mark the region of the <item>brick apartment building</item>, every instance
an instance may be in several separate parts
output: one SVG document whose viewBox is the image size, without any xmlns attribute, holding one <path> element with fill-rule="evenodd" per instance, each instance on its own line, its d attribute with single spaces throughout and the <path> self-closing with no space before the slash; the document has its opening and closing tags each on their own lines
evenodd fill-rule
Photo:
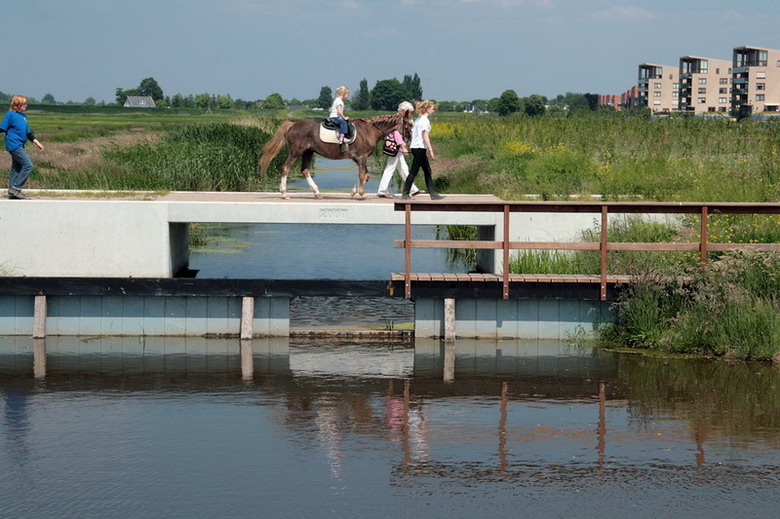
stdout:
<svg viewBox="0 0 780 519">
<path fill-rule="evenodd" d="M 769 49 L 749 46 L 733 48 L 732 86 L 731 101 L 733 116 L 740 118 L 752 114 L 764 112 L 780 112 L 780 50 Z"/>
<path fill-rule="evenodd" d="M 638 82 L 621 95 L 599 95 L 599 108 L 648 108 L 654 113 L 679 111 L 692 114 L 700 114 L 709 112 L 728 113 L 737 118 L 764 112 L 780 112 L 780 50 L 749 46 L 734 47 L 731 61 L 689 55 L 681 57 L 677 67 L 647 63 L 640 64 L 638 70 Z"/>
<path fill-rule="evenodd" d="M 731 93 L 730 88 L 732 63 L 727 60 L 714 59 L 695 56 L 684 56 L 680 58 L 679 73 L 679 79 L 680 85 L 678 111 L 692 114 L 699 114 L 711 112 L 719 112 L 726 113 L 730 112 L 731 100 Z"/>
</svg>

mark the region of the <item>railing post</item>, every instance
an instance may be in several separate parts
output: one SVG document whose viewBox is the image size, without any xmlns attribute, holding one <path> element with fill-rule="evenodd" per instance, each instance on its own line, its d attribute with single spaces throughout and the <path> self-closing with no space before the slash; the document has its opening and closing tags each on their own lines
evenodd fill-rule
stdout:
<svg viewBox="0 0 780 519">
<path fill-rule="evenodd" d="M 607 247 L 608 213 L 608 206 L 603 205 L 601 209 L 601 241 L 600 245 L 601 259 L 600 282 L 600 300 L 605 301 L 607 297 Z"/>
<path fill-rule="evenodd" d="M 504 204 L 503 231 L 503 299 L 508 299 L 509 295 L 509 231 L 510 213 L 509 204 Z"/>
<path fill-rule="evenodd" d="M 701 213 L 701 229 L 700 252 L 700 264 L 703 265 L 707 262 L 708 242 L 708 207 L 706 206 L 702 206 Z"/>
<path fill-rule="evenodd" d="M 411 260 L 411 207 L 409 203 L 405 203 L 405 240 L 404 244 L 405 252 L 405 299 L 411 299 L 411 268 L 410 264 Z"/>
</svg>

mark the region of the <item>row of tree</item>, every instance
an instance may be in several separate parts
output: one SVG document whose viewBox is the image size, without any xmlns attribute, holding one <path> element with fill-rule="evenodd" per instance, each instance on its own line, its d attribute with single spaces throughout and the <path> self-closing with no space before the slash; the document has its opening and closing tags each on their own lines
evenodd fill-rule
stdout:
<svg viewBox="0 0 780 519">
<path fill-rule="evenodd" d="M 327 109 L 331 106 L 334 96 L 333 90 L 328 85 L 321 88 L 319 97 L 302 101 L 297 99 L 285 100 L 280 93 L 272 93 L 264 99 L 251 101 L 233 98 L 229 95 L 220 95 L 205 93 L 185 96 L 178 93 L 171 97 L 165 96 L 163 90 L 153 77 L 143 78 L 137 87 L 129 89 L 116 88 L 116 101 L 121 107 L 129 96 L 148 96 L 153 98 L 158 106 L 168 106 L 176 108 L 225 109 L 251 109 L 255 108 L 282 109 L 289 107 L 303 107 Z M 520 98 L 514 90 L 506 90 L 498 97 L 490 99 L 478 99 L 470 101 L 437 101 L 441 112 L 489 112 L 507 115 L 514 113 L 524 113 L 531 116 L 537 116 L 549 112 L 588 110 L 597 110 L 598 95 L 567 92 L 552 99 L 537 95 Z M 383 111 L 394 111 L 402 100 L 415 101 L 424 99 L 420 76 L 416 73 L 403 76 L 401 81 L 395 78 L 379 80 L 370 91 L 365 77 L 360 83 L 358 89 L 347 102 L 348 108 L 358 111 L 372 110 Z M 64 104 L 56 101 L 52 94 L 46 94 L 40 101 L 30 98 L 31 103 Z M 10 102 L 11 95 L 0 92 L 0 102 Z M 83 104 L 87 105 L 106 104 L 96 102 L 91 96 Z"/>
</svg>

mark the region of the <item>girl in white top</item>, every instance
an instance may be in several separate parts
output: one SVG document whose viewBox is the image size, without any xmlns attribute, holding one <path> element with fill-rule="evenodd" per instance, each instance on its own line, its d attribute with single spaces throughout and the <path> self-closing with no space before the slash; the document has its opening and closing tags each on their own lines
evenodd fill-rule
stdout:
<svg viewBox="0 0 780 519">
<path fill-rule="evenodd" d="M 395 171 L 398 170 L 403 181 L 405 181 L 409 174 L 409 169 L 405 157 L 409 152 L 405 144 L 403 136 L 396 130 L 391 135 L 395 141 L 399 146 L 399 152 L 394 156 L 387 158 L 386 166 L 381 177 L 378 189 L 377 195 L 382 198 L 391 198 L 394 196 L 388 193 L 389 184 Z M 398 108 L 398 113 L 410 115 L 414 111 L 414 107 L 409 101 L 403 101 Z M 413 197 L 421 191 L 413 184 L 410 192 Z"/>
<path fill-rule="evenodd" d="M 425 181 L 432 200 L 437 200 L 445 198 L 437 193 L 432 178 L 432 173 L 428 157 L 429 153 L 431 159 L 435 159 L 435 153 L 430 142 L 429 134 L 431 130 L 431 125 L 429 116 L 435 112 L 436 106 L 432 101 L 427 100 L 417 103 L 416 110 L 420 116 L 415 122 L 412 130 L 411 149 L 413 159 L 410 173 L 405 182 L 402 197 L 404 199 L 410 199 L 411 188 L 414 183 L 414 180 L 420 168 L 423 169 Z"/>
<path fill-rule="evenodd" d="M 344 100 L 348 98 L 350 94 L 350 90 L 346 86 L 341 86 L 336 89 L 336 96 L 330 109 L 329 117 L 331 121 L 339 126 L 339 143 L 343 145 L 345 136 L 348 132 L 348 122 L 349 118 L 344 115 Z"/>
</svg>

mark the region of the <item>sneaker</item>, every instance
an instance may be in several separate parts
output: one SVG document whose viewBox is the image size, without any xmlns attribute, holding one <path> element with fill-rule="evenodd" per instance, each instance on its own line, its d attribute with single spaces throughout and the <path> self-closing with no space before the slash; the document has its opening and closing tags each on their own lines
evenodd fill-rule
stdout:
<svg viewBox="0 0 780 519">
<path fill-rule="evenodd" d="M 393 194 L 385 193 L 379 193 L 376 195 L 380 198 L 394 198 L 394 196 Z"/>
<path fill-rule="evenodd" d="M 412 197 L 408 194 L 404 193 L 403 195 L 402 193 L 401 199 L 406 200 L 411 200 Z"/>
<path fill-rule="evenodd" d="M 435 193 L 430 195 L 431 200 L 441 200 L 445 198 L 444 196 Z"/>
<path fill-rule="evenodd" d="M 23 200 L 28 198 L 22 193 L 21 189 L 15 188 L 9 188 L 8 193 L 8 198 L 11 199 Z"/>
</svg>

